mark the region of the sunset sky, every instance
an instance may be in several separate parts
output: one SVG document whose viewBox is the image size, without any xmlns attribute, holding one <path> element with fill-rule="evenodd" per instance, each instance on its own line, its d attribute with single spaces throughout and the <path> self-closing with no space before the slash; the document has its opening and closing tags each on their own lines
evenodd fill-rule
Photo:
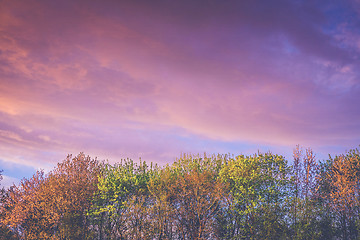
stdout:
<svg viewBox="0 0 360 240">
<path fill-rule="evenodd" d="M 329 154 L 337 154 L 358 146 L 360 141 L 360 0 L 313 1 L 291 0 L 222 0 L 80 1 L 0 0 L 0 168 L 5 176 L 2 185 L 17 181 L 23 177 L 29 177 L 38 169 L 50 170 L 68 154 L 85 154 L 114 162 L 126 157 L 165 164 L 173 162 L 181 153 L 213 153 L 252 154 L 258 150 L 284 154 L 291 162 L 291 153 L 296 144 L 313 148 L 319 159 Z"/>
</svg>

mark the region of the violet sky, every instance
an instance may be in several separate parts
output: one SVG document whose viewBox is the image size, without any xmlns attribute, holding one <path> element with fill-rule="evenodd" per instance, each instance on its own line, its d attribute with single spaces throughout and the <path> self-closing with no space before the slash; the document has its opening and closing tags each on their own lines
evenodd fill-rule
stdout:
<svg viewBox="0 0 360 240">
<path fill-rule="evenodd" d="M 80 152 L 113 162 L 123 158 L 141 159 L 162 164 L 171 162 L 182 153 L 213 153 L 252 154 L 258 150 L 284 154 L 291 160 L 291 153 L 296 144 L 312 148 L 319 156 L 340 153 L 360 145 L 360 1 L 354 0 L 315 1 L 289 0 L 201 0 L 101 1 L 51 0 L 36 1 L 0 0 L 0 169 L 4 169 L 5 184 L 23 177 L 29 177 L 39 168 L 49 170 L 71 153 L 76 155 Z"/>
</svg>

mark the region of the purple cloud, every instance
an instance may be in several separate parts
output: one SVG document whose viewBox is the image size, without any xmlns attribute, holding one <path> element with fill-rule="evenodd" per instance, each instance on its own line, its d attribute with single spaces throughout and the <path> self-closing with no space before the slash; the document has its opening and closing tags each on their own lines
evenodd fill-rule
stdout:
<svg viewBox="0 0 360 240">
<path fill-rule="evenodd" d="M 359 142 L 360 130 L 359 119 L 360 73 L 358 69 L 360 52 L 359 14 L 351 1 L 324 1 L 310 2 L 281 0 L 277 1 L 163 1 L 144 1 L 3 1 L 0 6 L 0 139 L 3 161 L 49 169 L 69 153 L 83 152 L 115 161 L 123 157 L 142 158 L 163 163 L 172 160 L 182 152 L 233 152 L 259 148 L 290 149 L 298 143 L 318 149 L 323 153 L 356 147 Z"/>
</svg>

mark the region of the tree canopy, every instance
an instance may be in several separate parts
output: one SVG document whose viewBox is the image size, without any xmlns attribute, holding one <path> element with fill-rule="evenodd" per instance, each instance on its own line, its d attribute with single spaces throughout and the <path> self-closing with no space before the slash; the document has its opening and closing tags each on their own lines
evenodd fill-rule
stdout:
<svg viewBox="0 0 360 240">
<path fill-rule="evenodd" d="M 282 155 L 270 153 L 257 153 L 249 156 L 241 155 L 182 155 L 174 163 L 161 167 L 153 163 L 149 164 L 143 161 L 135 162 L 128 158 L 114 164 L 94 159 L 82 153 L 75 156 L 69 155 L 50 172 L 37 171 L 31 178 L 22 180 L 19 185 L 14 185 L 7 189 L 2 188 L 0 193 L 0 239 L 171 239 L 342 239 L 359 239 L 360 223 L 360 156 L 358 148 L 322 161 L 317 160 L 314 151 L 296 146 L 292 160 L 287 161 Z M 0 182 L 3 175 L 0 170 Z"/>
</svg>

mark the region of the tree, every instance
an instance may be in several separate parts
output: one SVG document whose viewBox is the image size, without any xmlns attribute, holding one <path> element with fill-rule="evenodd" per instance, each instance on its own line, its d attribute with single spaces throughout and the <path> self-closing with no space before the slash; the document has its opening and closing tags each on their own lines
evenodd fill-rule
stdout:
<svg viewBox="0 0 360 240">
<path fill-rule="evenodd" d="M 318 169 L 317 180 L 316 199 L 316 203 L 319 210 L 316 217 L 318 218 L 318 223 L 316 227 L 319 233 L 319 239 L 336 239 L 337 235 L 334 227 L 334 213 L 331 206 L 332 204 L 330 194 L 332 190 L 332 177 L 330 173 L 332 168 L 332 160 L 327 160 L 319 162 Z"/>
<path fill-rule="evenodd" d="M 93 160 L 81 153 L 74 158 L 70 155 L 52 171 L 46 175 L 41 171 L 36 172 L 32 178 L 22 180 L 19 186 L 15 186 L 9 189 L 4 220 L 5 225 L 10 227 L 18 234 L 20 239 L 92 239 L 89 225 L 87 220 L 86 213 L 91 204 L 93 196 L 97 188 L 97 174 L 99 170 L 99 165 L 97 160 Z"/>
<path fill-rule="evenodd" d="M 46 190 L 47 196 L 50 196 L 49 203 L 50 201 L 49 207 L 52 208 L 54 213 L 59 214 L 59 220 L 57 224 L 55 224 L 56 230 L 56 236 L 62 239 L 85 239 L 89 238 L 92 239 L 87 213 L 91 206 L 93 198 L 97 191 L 98 176 L 99 176 L 101 165 L 96 159 L 92 159 L 81 152 L 76 157 L 68 156 L 63 162 L 59 163 L 55 169 L 51 172 L 49 174 L 47 178 L 47 186 Z"/>
<path fill-rule="evenodd" d="M 299 223 L 299 220 L 301 212 L 301 198 L 302 188 L 301 190 L 302 184 L 302 160 L 302 150 L 298 144 L 293 151 L 292 179 L 293 193 L 293 195 L 291 200 L 291 204 L 290 211 L 292 229 L 291 234 L 293 235 L 294 239 L 300 238 L 302 238 L 297 235 L 299 235 L 299 231 L 301 231 L 301 227 Z"/>
<path fill-rule="evenodd" d="M 172 168 L 168 165 L 163 168 L 155 170 L 150 179 L 148 185 L 149 192 L 152 198 L 151 219 L 152 220 L 151 231 L 155 239 L 175 239 L 176 233 L 176 223 L 173 219 L 175 212 L 171 205 L 173 195 L 168 189 L 176 180 L 176 175 Z"/>
<path fill-rule="evenodd" d="M 147 185 L 151 172 L 145 162 L 142 162 L 138 165 L 130 159 L 122 160 L 120 164 L 116 164 L 113 166 L 106 164 L 99 178 L 98 187 L 99 193 L 94 200 L 92 207 L 89 213 L 92 218 L 93 223 L 97 229 L 99 239 L 142 239 L 144 232 L 148 225 L 147 206 L 149 204 L 148 197 L 148 192 Z"/>
<path fill-rule="evenodd" d="M 8 240 L 15 239 L 15 236 L 9 227 L 5 224 L 3 220 L 5 216 L 7 210 L 7 206 L 6 204 L 8 200 L 8 194 L 6 190 L 5 190 L 3 186 L 0 190 L 0 240 Z M 3 170 L 0 170 L 0 188 L 1 186 L 1 182 L 3 178 L 2 174 Z"/>
<path fill-rule="evenodd" d="M 178 228 L 183 238 L 187 237 L 189 239 L 210 239 L 214 230 L 214 223 L 216 214 L 219 209 L 219 205 L 223 195 L 224 185 L 218 176 L 216 169 L 216 164 L 212 163 L 210 159 L 205 157 L 203 158 L 191 156 L 182 156 L 174 165 L 174 170 L 176 173 L 176 178 L 173 184 L 167 187 L 172 197 L 171 205 L 175 212 L 174 216 L 179 227 Z"/>
<path fill-rule="evenodd" d="M 211 157 L 195 155 L 183 155 L 171 166 L 167 166 L 154 174 L 150 180 L 149 185 L 149 190 L 153 199 L 153 213 L 152 218 L 155 223 L 154 230 L 156 239 L 216 239 L 216 219 L 220 204 L 226 191 L 225 184 L 219 179 L 218 175 L 222 162 L 222 156 L 213 156 Z"/>
<path fill-rule="evenodd" d="M 294 150 L 293 158 L 294 157 L 292 169 L 292 197 L 290 203 L 291 232 L 293 239 L 316 239 L 320 233 L 316 229 L 318 209 L 316 194 L 317 185 L 318 165 L 313 151 L 309 148 L 305 149 L 305 155 L 302 148 L 298 144 Z"/>
<path fill-rule="evenodd" d="M 5 225 L 10 227 L 11 229 L 15 230 L 21 239 L 38 239 L 49 238 L 53 230 L 51 224 L 45 217 L 51 215 L 46 211 L 48 210 L 45 206 L 46 202 L 44 200 L 45 195 L 43 190 L 45 180 L 43 171 L 39 171 L 31 178 L 22 180 L 19 186 L 14 186 L 8 190 L 8 197 L 6 200 L 5 205 L 7 209 L 5 212 L 3 220 Z"/>
<path fill-rule="evenodd" d="M 157 239 L 161 240 L 180 239 L 185 240 L 198 239 L 358 239 L 360 228 L 360 151 L 356 149 L 318 163 L 314 153 L 310 148 L 304 150 L 298 146 L 294 150 L 294 163 L 290 168 L 283 156 L 270 153 L 260 153 L 249 156 L 207 155 L 183 155 L 172 164 L 161 167 L 141 161 L 136 163 L 128 159 L 115 164 L 101 163 L 81 153 L 74 157 L 70 155 L 47 174 L 38 170 L 31 178 L 22 180 L 19 185 L 0 189 L 0 239 L 70 239 L 139 239 Z M 3 174 L 0 170 L 0 183 Z"/>
<path fill-rule="evenodd" d="M 232 199 L 228 208 L 230 212 L 229 215 L 228 224 L 230 231 L 224 237 L 228 238 L 263 239 L 280 239 L 286 237 L 286 225 L 284 221 L 285 212 L 284 207 L 285 201 L 288 195 L 289 178 L 288 178 L 289 168 L 285 159 L 281 156 L 270 153 L 262 154 L 259 153 L 252 156 L 247 156 L 241 155 L 229 161 L 221 170 L 220 175 L 223 181 L 230 184 L 230 192 Z"/>
<path fill-rule="evenodd" d="M 359 199 L 360 193 L 359 189 L 360 175 L 360 163 L 359 150 L 355 149 L 350 151 L 346 154 L 339 155 L 332 159 L 332 167 L 328 174 L 331 181 L 331 190 L 330 194 L 332 210 L 334 211 L 338 225 L 337 225 L 342 239 L 356 239 L 359 235 L 359 210 L 360 204 Z"/>
</svg>

